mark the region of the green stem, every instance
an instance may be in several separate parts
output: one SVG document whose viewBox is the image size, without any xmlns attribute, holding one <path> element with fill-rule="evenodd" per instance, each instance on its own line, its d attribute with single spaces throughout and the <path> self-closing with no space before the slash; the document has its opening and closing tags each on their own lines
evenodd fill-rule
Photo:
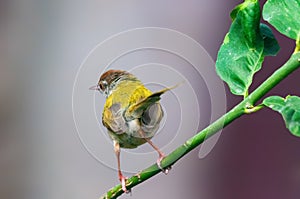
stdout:
<svg viewBox="0 0 300 199">
<path fill-rule="evenodd" d="M 252 105 L 253 105 L 281 81 L 298 68 L 299 68 L 300 60 L 300 52 L 293 54 L 289 60 L 281 67 L 277 70 L 254 91 L 248 96 L 245 100 Z"/>
<path fill-rule="evenodd" d="M 224 115 L 200 132 L 188 140 L 182 145 L 177 148 L 162 160 L 161 165 L 164 169 L 172 166 L 176 162 L 189 152 L 198 146 L 202 143 L 208 138 L 213 135 L 233 121 L 237 118 L 244 114 L 254 112 L 260 110 L 263 106 L 259 105 L 255 107 L 252 106 L 265 95 L 269 91 L 274 87 L 282 80 L 298 68 L 300 67 L 300 53 L 294 53 L 291 57 L 285 64 L 276 71 L 245 99 Z M 133 176 L 126 181 L 126 187 L 129 189 L 139 184 L 157 174 L 161 172 L 155 163 L 153 165 L 140 172 L 139 175 Z M 104 195 L 100 199 L 105 199 L 116 198 L 124 193 L 123 192 L 120 184 L 111 189 Z M 254 108 L 253 111 L 246 110 L 251 106 Z"/>
</svg>

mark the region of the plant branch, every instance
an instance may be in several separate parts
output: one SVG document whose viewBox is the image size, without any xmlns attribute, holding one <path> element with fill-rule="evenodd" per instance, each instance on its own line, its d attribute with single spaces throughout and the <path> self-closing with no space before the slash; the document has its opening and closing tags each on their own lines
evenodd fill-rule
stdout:
<svg viewBox="0 0 300 199">
<path fill-rule="evenodd" d="M 245 99 L 249 104 L 253 105 L 281 81 L 298 68 L 299 68 L 300 62 L 300 52 L 296 53 L 294 53 L 286 63 L 278 69 L 254 91 Z"/>
<path fill-rule="evenodd" d="M 263 106 L 258 105 L 257 108 L 253 107 L 255 103 L 259 100 L 268 92 L 274 87 L 281 81 L 298 68 L 300 67 L 300 52 L 293 54 L 289 60 L 281 67 L 277 70 L 266 80 L 246 98 L 227 113 L 187 141 L 172 152 L 162 160 L 161 165 L 164 169 L 170 167 L 189 152 L 198 146 L 202 143 L 208 138 L 215 134 L 220 130 L 226 126 L 237 118 L 244 114 L 251 113 L 260 110 Z M 129 189 L 139 184 L 148 179 L 161 172 L 161 171 L 155 163 L 153 165 L 140 172 L 138 175 L 133 176 L 126 181 L 126 187 Z M 123 192 L 120 184 L 111 189 L 104 195 L 100 199 L 107 199 L 116 198 L 124 193 Z M 254 111 L 249 111 L 250 107 L 254 108 Z"/>
</svg>

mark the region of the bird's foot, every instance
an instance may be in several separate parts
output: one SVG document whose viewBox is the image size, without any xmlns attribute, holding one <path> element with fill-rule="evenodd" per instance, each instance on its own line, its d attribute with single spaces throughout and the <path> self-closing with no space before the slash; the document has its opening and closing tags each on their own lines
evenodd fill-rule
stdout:
<svg viewBox="0 0 300 199">
<path fill-rule="evenodd" d="M 122 175 L 118 177 L 120 178 L 119 179 L 121 183 L 122 189 L 124 192 L 125 193 L 130 193 L 131 192 L 130 188 L 129 191 L 126 187 L 126 183 L 127 177 L 125 177 Z"/>
<path fill-rule="evenodd" d="M 161 162 L 165 157 L 165 155 L 161 153 L 160 152 L 159 157 L 157 160 L 157 165 L 160 170 L 165 174 L 167 175 L 171 169 L 171 166 L 166 168 L 162 168 L 161 163 Z"/>
</svg>

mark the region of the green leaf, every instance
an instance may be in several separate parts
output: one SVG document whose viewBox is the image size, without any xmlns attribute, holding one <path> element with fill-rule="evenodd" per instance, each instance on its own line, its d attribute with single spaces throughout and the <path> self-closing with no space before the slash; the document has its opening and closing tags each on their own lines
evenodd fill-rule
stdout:
<svg viewBox="0 0 300 199">
<path fill-rule="evenodd" d="M 285 122 L 286 126 L 290 131 L 293 135 L 300 137 L 300 98 L 297 96 L 287 96 L 285 99 L 281 97 L 277 96 L 273 96 L 266 98 L 263 102 L 263 104 L 272 109 L 279 112 L 282 116 Z"/>
<path fill-rule="evenodd" d="M 298 0 L 268 0 L 265 4 L 263 8 L 263 18 L 276 28 L 278 31 L 287 36 L 295 40 L 299 40 L 300 34 L 300 1 Z"/>
<path fill-rule="evenodd" d="M 231 16 L 233 21 L 229 31 L 225 37 L 224 41 L 219 50 L 216 65 L 217 74 L 221 77 L 221 79 L 227 83 L 230 89 L 233 94 L 246 96 L 248 93 L 248 89 L 252 82 L 253 76 L 257 71 L 261 69 L 262 62 L 265 54 L 274 54 L 274 50 L 269 48 L 264 51 L 264 41 L 260 32 L 260 7 L 257 0 L 246 0 L 245 2 L 239 5 L 232 11 Z M 266 38 L 271 38 L 267 32 L 265 27 L 264 27 Z M 267 44 L 271 44 L 270 40 L 264 40 Z"/>
<path fill-rule="evenodd" d="M 277 55 L 278 51 L 280 50 L 280 46 L 279 46 L 277 41 L 272 31 L 268 25 L 260 23 L 260 31 L 264 41 L 264 56 L 273 56 Z"/>
</svg>

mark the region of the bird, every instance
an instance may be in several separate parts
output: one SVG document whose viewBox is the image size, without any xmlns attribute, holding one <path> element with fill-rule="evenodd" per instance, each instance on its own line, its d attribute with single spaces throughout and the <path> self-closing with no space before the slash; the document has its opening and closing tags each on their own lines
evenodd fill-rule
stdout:
<svg viewBox="0 0 300 199">
<path fill-rule="evenodd" d="M 164 114 L 163 110 L 160 103 L 161 95 L 177 86 L 169 88 L 165 88 L 157 92 L 152 93 L 137 77 L 127 71 L 111 69 L 102 74 L 96 86 L 90 87 L 90 90 L 96 90 L 103 94 L 106 98 L 102 114 L 102 123 L 106 128 L 109 136 L 113 142 L 114 150 L 117 159 L 118 169 L 118 175 L 123 191 L 128 193 L 129 191 L 126 187 L 126 182 L 127 178 L 122 174 L 120 160 L 120 148 L 127 148 L 132 149 L 137 147 L 146 143 L 150 144 L 158 154 L 157 165 L 163 172 L 167 173 L 169 168 L 164 170 L 161 166 L 161 162 L 165 155 L 151 140 L 158 130 Z"/>
</svg>

